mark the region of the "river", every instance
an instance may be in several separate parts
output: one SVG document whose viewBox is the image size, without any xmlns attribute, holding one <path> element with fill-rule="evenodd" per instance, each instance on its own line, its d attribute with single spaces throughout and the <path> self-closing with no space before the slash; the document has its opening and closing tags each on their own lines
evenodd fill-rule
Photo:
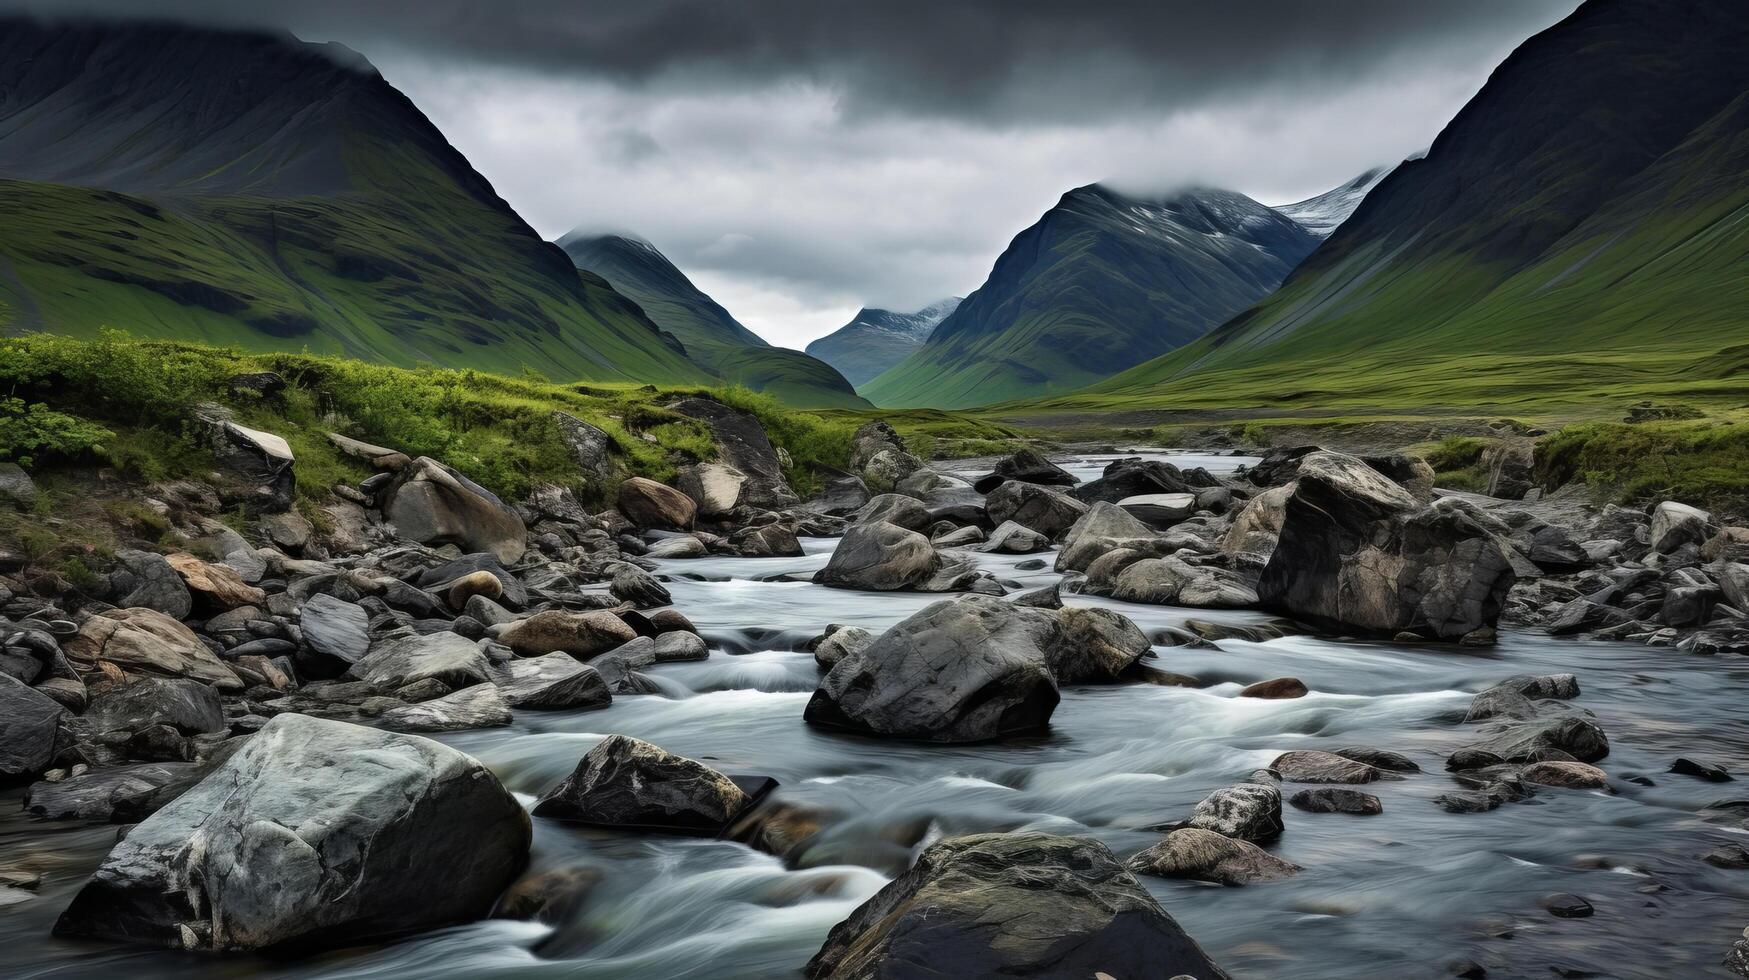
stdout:
<svg viewBox="0 0 1749 980">
<path fill-rule="evenodd" d="M 728 771 L 777 777 L 779 797 L 842 812 L 803 870 L 732 842 L 601 833 L 536 819 L 534 868 L 594 867 L 602 877 L 576 920 L 558 927 L 494 920 L 428 934 L 383 947 L 270 965 L 275 975 L 337 977 L 794 977 L 833 925 L 883 885 L 917 847 L 946 834 L 1022 828 L 1096 836 L 1124 857 L 1159 839 L 1154 826 L 1180 818 L 1202 797 L 1291 749 L 1364 745 L 1408 753 L 1426 772 L 1368 787 L 1385 805 L 1373 818 L 1285 810 L 1286 832 L 1270 850 L 1305 868 L 1295 879 L 1236 888 L 1142 878 L 1161 903 L 1235 978 L 1447 977 L 1454 961 L 1476 961 L 1493 977 L 1605 976 L 1650 978 L 1728 976 L 1719 959 L 1749 920 L 1749 871 L 1717 870 L 1698 858 L 1722 842 L 1749 842 L 1742 821 L 1700 812 L 1707 803 L 1749 791 L 1665 772 L 1678 754 L 1743 768 L 1749 757 L 1749 671 L 1738 661 L 1620 643 L 1573 641 L 1506 629 L 1493 650 L 1291 638 L 1262 643 L 1222 641 L 1216 649 L 1156 648 L 1156 666 L 1202 678 L 1203 689 L 1134 685 L 1066 687 L 1047 737 L 957 748 L 887 742 L 811 730 L 800 717 L 820 674 L 801 643 L 832 621 L 880 631 L 941 596 L 848 592 L 770 579 L 819 569 L 836 541 L 805 539 L 805 558 L 667 561 L 673 599 L 711 641 L 708 661 L 653 667 L 664 694 L 621 697 L 602 712 L 519 713 L 513 727 L 442 737 L 488 764 L 526 803 L 562 778 L 599 738 L 630 734 Z M 1457 787 L 1443 771 L 1444 756 L 1471 736 L 1459 722 L 1472 694 L 1514 673 L 1570 672 L 1610 739 L 1614 792 L 1553 789 L 1486 814 L 1447 814 L 1432 799 Z M 0 910 L 0 976 L 238 976 L 262 968 L 259 958 L 211 958 L 61 941 L 48 935 L 55 917 L 113 843 L 115 827 L 31 823 L 14 814 L 18 790 L 0 797 L 0 868 L 20 863 L 46 875 L 39 893 Z M 1065 596 L 1067 602 L 1109 604 L 1151 631 L 1195 617 L 1248 622 L 1265 618 Z M 1032 589 L 1057 580 L 1051 570 L 1017 571 L 1025 556 L 982 555 L 979 562 L 1005 582 Z M 1300 677 L 1313 693 L 1296 700 L 1237 699 L 1243 684 L 1284 675 Z M 1538 902 L 1557 891 L 1583 895 L 1597 908 L 1591 919 L 1555 919 Z M 1231 470 L 1239 458 L 1171 456 L 1179 465 Z M 1111 456 L 1077 458 L 1070 469 L 1091 479 Z"/>
</svg>

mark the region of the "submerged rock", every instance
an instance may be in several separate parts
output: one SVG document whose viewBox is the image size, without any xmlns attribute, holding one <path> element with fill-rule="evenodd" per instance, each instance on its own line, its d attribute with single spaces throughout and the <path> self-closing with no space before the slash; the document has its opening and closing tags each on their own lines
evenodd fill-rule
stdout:
<svg viewBox="0 0 1749 980">
<path fill-rule="evenodd" d="M 1127 866 L 1132 872 L 1170 878 L 1184 878 L 1234 885 L 1285 878 L 1298 873 L 1300 867 L 1272 855 L 1248 841 L 1236 840 L 1208 830 L 1188 827 L 1173 831 L 1159 842 L 1128 860 Z"/>
<path fill-rule="evenodd" d="M 494 776 L 475 760 L 437 742 L 298 715 L 282 715 L 265 726 L 224 765 L 127 833 L 56 923 L 55 933 L 189 949 L 244 950 L 291 946 L 306 949 L 371 941 L 483 917 L 526 862 L 531 835 L 528 816 Z"/>
<path fill-rule="evenodd" d="M 1376 796 L 1358 791 L 1335 788 L 1320 788 L 1301 791 L 1293 795 L 1288 802 L 1297 809 L 1315 813 L 1340 813 L 1360 815 L 1374 815 L 1382 813 L 1382 803 Z"/>
<path fill-rule="evenodd" d="M 945 977 L 1043 976 L 1092 977 L 1098 973 L 1125 978 L 1190 976 L 1203 980 L 1225 980 L 1226 975 L 1135 880 L 1103 844 L 1089 838 L 1030 833 L 976 835 L 946 839 L 924 850 L 915 864 L 836 926 L 805 969 L 809 978 L 908 980 Z"/>
<path fill-rule="evenodd" d="M 1328 752 L 1313 750 L 1299 750 L 1282 753 L 1269 767 L 1277 772 L 1284 781 L 1304 783 L 1340 783 L 1359 784 L 1389 778 L 1389 774 L 1370 765 Z"/>
</svg>

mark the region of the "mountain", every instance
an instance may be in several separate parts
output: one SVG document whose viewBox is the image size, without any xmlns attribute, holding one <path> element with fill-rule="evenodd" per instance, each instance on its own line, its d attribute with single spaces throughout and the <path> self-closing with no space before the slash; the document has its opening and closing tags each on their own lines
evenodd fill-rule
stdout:
<svg viewBox="0 0 1749 980">
<path fill-rule="evenodd" d="M 1274 206 L 1276 211 L 1290 218 L 1320 237 L 1327 237 L 1352 215 L 1368 192 L 1390 172 L 1390 167 L 1376 167 L 1368 170 L 1349 181 L 1327 192 L 1296 203 Z"/>
<path fill-rule="evenodd" d="M 720 379 L 769 393 L 792 406 L 804 408 L 870 408 L 870 404 L 858 396 L 850 382 L 829 364 L 798 351 L 773 347 L 734 318 L 649 242 L 622 235 L 590 235 L 573 232 L 558 243 L 578 268 L 603 276 L 617 290 L 634 300 L 657 325 L 680 340 L 691 360 Z"/>
<path fill-rule="evenodd" d="M 1320 240 L 1295 222 L 1238 192 L 1197 188 L 1155 199 L 1130 197 L 1097 183 L 1070 191 L 1036 223 L 1019 234 L 997 260 L 987 280 L 935 329 L 927 342 L 909 357 L 859 388 L 864 396 L 884 407 L 962 408 L 1077 389 L 1189 342 L 1271 291 Z"/>
<path fill-rule="evenodd" d="M 1424 158 L 1404 163 L 1376 186 L 1353 215 L 1270 297 L 1197 342 L 1057 403 L 1063 406 L 1185 407 L 1212 404 L 1387 407 L 1467 404 L 1503 411 L 1617 413 L 1631 399 L 1676 396 L 1743 402 L 1749 383 L 1749 57 L 1749 3 L 1683 0 L 1589 0 L 1568 18 L 1523 43 L 1442 131 Z"/>
<path fill-rule="evenodd" d="M 844 327 L 809 344 L 806 352 L 832 365 L 856 386 L 865 383 L 899 362 L 923 345 L 939 323 L 953 312 L 963 300 L 959 297 L 951 297 L 932 304 L 912 313 L 901 313 L 875 308 L 864 308 Z"/>
<path fill-rule="evenodd" d="M 0 329 L 91 336 L 106 328 L 262 351 L 302 349 L 406 365 L 425 362 L 514 373 L 528 366 L 553 377 L 698 383 L 708 379 L 636 306 L 597 276 L 579 274 L 562 251 L 541 240 L 411 102 L 352 51 L 276 35 L 144 23 L 50 22 L 0 17 L 0 250 Z"/>
</svg>

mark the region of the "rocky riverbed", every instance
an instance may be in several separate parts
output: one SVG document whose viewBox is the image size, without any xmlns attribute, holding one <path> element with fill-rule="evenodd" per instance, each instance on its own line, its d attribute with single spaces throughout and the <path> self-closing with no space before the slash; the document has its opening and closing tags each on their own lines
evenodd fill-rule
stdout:
<svg viewBox="0 0 1749 980">
<path fill-rule="evenodd" d="M 1738 528 L 1675 503 L 1644 511 L 1592 507 L 1570 492 L 1531 502 L 1436 494 L 1419 460 L 1294 450 L 1257 458 L 1148 451 L 926 466 L 879 424 L 861 432 L 850 472 L 804 502 L 784 484 L 779 453 L 741 417 L 699 404 L 722 440 L 721 462 L 685 469 L 673 486 L 625 480 L 613 511 L 590 513 L 556 488 L 509 506 L 435 462 L 355 443 L 383 472 L 339 497 L 340 532 L 313 533 L 272 508 L 236 529 L 184 502 L 203 488 L 163 488 L 148 498 L 205 540 L 204 555 L 124 553 L 96 590 L 65 595 L 27 577 L 8 578 L 0 727 L 0 931 L 22 976 L 233 974 L 253 962 L 191 950 L 267 951 L 274 971 L 312 975 L 903 976 L 921 956 L 964 973 L 1094 976 L 1731 976 L 1749 906 L 1748 805 L 1733 790 L 1749 756 Z M 286 498 L 260 433 L 234 434 L 238 476 L 261 500 Z M 609 466 L 578 429 L 579 466 Z"/>
</svg>

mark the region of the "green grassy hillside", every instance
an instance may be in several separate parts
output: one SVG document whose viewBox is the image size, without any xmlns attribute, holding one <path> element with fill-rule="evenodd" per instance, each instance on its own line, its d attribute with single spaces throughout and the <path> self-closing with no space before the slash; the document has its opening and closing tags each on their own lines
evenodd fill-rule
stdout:
<svg viewBox="0 0 1749 980">
<path fill-rule="evenodd" d="M 987 281 L 938 326 L 920 349 L 858 390 L 877 405 L 967 408 L 1017 398 L 1071 391 L 1190 341 L 1270 291 L 1318 243 L 1314 234 L 1239 193 L 1197 189 L 1159 200 L 1133 199 L 1096 184 L 1071 191 L 1035 225 L 1020 234 L 998 259 Z"/>
<path fill-rule="evenodd" d="M 579 274 L 560 251 L 537 237 L 412 105 L 365 65 L 293 39 L 160 26 L 48 26 L 0 19 L 0 212 L 0 332 L 50 331 L 90 339 L 106 328 L 262 351 L 305 349 L 408 366 L 426 362 L 508 372 L 530 369 L 551 377 L 696 382 L 708 377 L 664 339 L 640 309 L 598 278 Z"/>
<path fill-rule="evenodd" d="M 1676 399 L 1723 411 L 1749 400 L 1749 87 L 1749 6 L 1593 0 L 1562 23 L 1524 44 L 1443 132 L 1425 159 L 1405 164 L 1378 186 L 1353 217 L 1272 296 L 1195 343 L 1073 395 L 1026 406 L 1042 413 L 1212 409 L 1268 412 L 1477 410 L 1543 418 L 1618 417 L 1632 401 Z"/>
</svg>

